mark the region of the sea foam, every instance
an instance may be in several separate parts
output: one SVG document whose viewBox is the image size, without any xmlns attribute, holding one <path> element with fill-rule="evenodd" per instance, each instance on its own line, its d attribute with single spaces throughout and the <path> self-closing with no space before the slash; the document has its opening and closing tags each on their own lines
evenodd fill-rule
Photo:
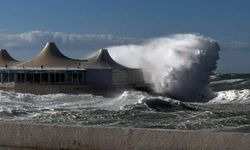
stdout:
<svg viewBox="0 0 250 150">
<path fill-rule="evenodd" d="M 143 43 L 136 45 L 126 45 L 107 47 L 111 55 L 115 60 L 124 65 L 135 68 L 142 68 L 147 82 L 153 83 L 153 90 L 158 93 L 166 94 L 183 101 L 204 101 L 212 98 L 213 94 L 208 87 L 209 77 L 211 75 L 212 71 L 216 69 L 216 61 L 218 60 L 219 56 L 218 52 L 220 48 L 216 41 L 210 38 L 205 37 L 198 34 L 177 34 L 169 36 L 151 39 Z"/>
</svg>

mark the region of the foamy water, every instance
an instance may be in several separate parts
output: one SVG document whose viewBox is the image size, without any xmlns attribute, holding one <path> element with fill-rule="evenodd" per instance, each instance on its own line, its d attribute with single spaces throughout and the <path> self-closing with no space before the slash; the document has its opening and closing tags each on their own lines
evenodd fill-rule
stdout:
<svg viewBox="0 0 250 150">
<path fill-rule="evenodd" d="M 141 44 L 135 45 L 129 45 L 113 46 L 108 48 L 111 55 L 118 62 L 126 66 L 137 68 L 142 68 L 147 81 L 153 84 L 153 88 L 155 92 L 163 94 L 166 93 L 185 101 L 210 99 L 213 95 L 207 86 L 209 81 L 209 76 L 211 75 L 212 71 L 216 69 L 216 62 L 219 57 L 218 51 L 221 50 L 215 40 L 196 34 L 176 34 L 169 36 L 151 39 Z"/>
<path fill-rule="evenodd" d="M 250 103 L 250 90 L 248 89 L 244 89 L 246 90 L 237 90 L 221 91 L 216 93 L 217 95 L 216 97 L 209 101 L 209 103 L 221 103 L 219 104 L 224 103 L 224 104 L 231 103 Z"/>
<path fill-rule="evenodd" d="M 250 90 L 247 89 L 243 90 L 236 90 L 220 91 L 216 92 L 217 96 L 209 102 L 203 103 L 184 103 L 198 110 L 193 111 L 167 106 L 170 108 L 162 107 L 167 111 L 158 111 L 147 106 L 143 101 L 145 99 L 158 99 L 162 101 L 177 102 L 179 101 L 166 97 L 154 95 L 150 95 L 144 92 L 136 91 L 125 91 L 120 95 L 116 97 L 110 98 L 88 94 L 60 94 L 38 95 L 0 91 L 0 120 L 5 121 L 31 122 L 42 123 L 70 124 L 75 125 L 87 125 L 110 126 L 126 127 L 159 128 L 186 130 L 229 130 L 245 132 L 250 132 L 249 128 L 250 120 Z"/>
</svg>

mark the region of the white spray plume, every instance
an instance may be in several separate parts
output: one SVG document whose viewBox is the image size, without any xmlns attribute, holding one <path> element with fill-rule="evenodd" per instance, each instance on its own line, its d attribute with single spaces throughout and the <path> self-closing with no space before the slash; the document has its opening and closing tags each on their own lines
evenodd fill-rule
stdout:
<svg viewBox="0 0 250 150">
<path fill-rule="evenodd" d="M 139 45 L 131 45 L 113 46 L 108 48 L 111 55 L 115 60 L 124 65 L 135 68 L 142 68 L 145 76 L 146 76 L 148 81 L 153 84 L 153 88 L 156 93 L 167 94 L 184 101 L 205 100 L 212 98 L 212 92 L 208 87 L 209 77 L 214 69 L 216 69 L 216 62 L 219 57 L 218 50 L 219 52 L 219 46 L 216 41 L 210 38 L 207 38 L 197 34 L 176 34 L 170 36 L 152 39 Z"/>
</svg>

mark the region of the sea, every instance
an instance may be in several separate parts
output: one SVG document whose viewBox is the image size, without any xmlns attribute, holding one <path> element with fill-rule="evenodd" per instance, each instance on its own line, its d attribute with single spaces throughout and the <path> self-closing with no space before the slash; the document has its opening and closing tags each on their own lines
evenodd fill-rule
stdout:
<svg viewBox="0 0 250 150">
<path fill-rule="evenodd" d="M 113 97 L 105 97 L 97 95 L 87 94 L 63 94 L 63 93 L 43 95 L 37 95 L 26 93 L 21 93 L 0 91 L 0 122 L 7 122 L 37 123 L 46 124 L 72 125 L 81 126 L 93 126 L 141 128 L 177 130 L 213 131 L 239 132 L 250 133 L 250 74 L 217 74 L 210 77 L 209 87 L 214 91 L 214 98 L 206 102 L 182 102 L 167 96 L 152 94 L 154 95 L 139 91 L 125 91 Z"/>
</svg>

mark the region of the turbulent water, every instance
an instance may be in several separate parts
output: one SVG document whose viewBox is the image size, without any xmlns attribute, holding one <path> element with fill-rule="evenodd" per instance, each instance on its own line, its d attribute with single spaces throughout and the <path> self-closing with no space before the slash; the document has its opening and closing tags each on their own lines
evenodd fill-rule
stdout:
<svg viewBox="0 0 250 150">
<path fill-rule="evenodd" d="M 215 75 L 211 77 L 209 86 L 215 91 L 216 97 L 209 101 L 204 103 L 184 103 L 167 97 L 156 95 L 150 95 L 146 93 L 138 91 L 126 91 L 114 98 L 108 98 L 87 94 L 72 95 L 68 94 L 37 95 L 0 91 L 0 117 L 1 121 L 29 122 L 38 123 L 60 124 L 81 125 L 109 126 L 122 127 L 151 128 L 186 130 L 204 130 L 250 132 L 250 74 L 224 74 L 222 75 Z M 147 103 L 154 99 L 158 103 Z"/>
<path fill-rule="evenodd" d="M 210 99 L 212 95 L 211 91 L 207 86 L 209 81 L 209 77 L 212 71 L 216 69 L 216 62 L 219 58 L 219 52 L 220 48 L 217 42 L 210 38 L 197 34 L 175 34 L 170 36 L 154 38 L 142 43 L 135 45 L 127 45 L 113 46 L 108 48 L 111 55 L 115 60 L 124 65 L 135 68 L 140 68 L 143 70 L 144 76 L 153 86 L 153 90 L 158 93 L 171 95 L 184 101 L 192 101 L 198 99 L 203 100 Z"/>
</svg>

